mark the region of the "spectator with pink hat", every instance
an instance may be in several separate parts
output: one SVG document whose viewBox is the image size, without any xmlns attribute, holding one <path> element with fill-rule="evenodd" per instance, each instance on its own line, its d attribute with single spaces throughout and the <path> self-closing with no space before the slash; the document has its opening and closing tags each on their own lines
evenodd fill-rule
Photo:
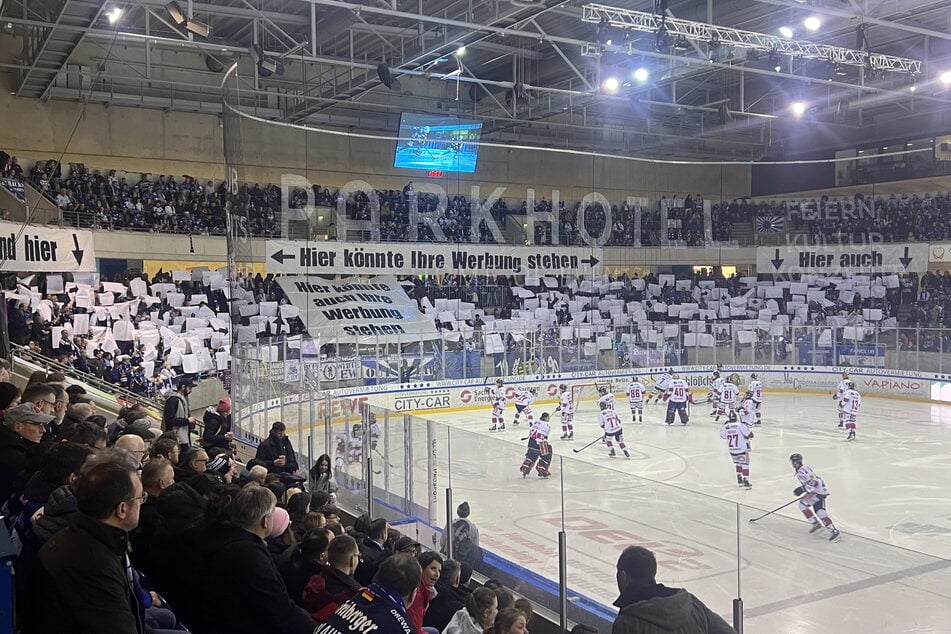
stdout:
<svg viewBox="0 0 951 634">
<path fill-rule="evenodd" d="M 227 396 L 220 399 L 215 407 L 207 407 L 203 416 L 204 429 L 202 437 L 202 446 L 207 447 L 220 447 L 229 450 L 233 448 L 232 442 L 233 436 L 231 432 L 232 426 L 231 410 L 232 410 L 231 400 Z"/>
</svg>

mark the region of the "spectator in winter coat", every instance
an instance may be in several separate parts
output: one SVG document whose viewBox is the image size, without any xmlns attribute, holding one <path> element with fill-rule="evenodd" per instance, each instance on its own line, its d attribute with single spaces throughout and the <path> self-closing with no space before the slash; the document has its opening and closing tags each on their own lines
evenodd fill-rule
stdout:
<svg viewBox="0 0 951 634">
<path fill-rule="evenodd" d="M 466 594 L 458 590 L 461 569 L 458 561 L 448 559 L 443 562 L 441 574 L 435 585 L 436 592 L 435 596 L 431 601 L 425 613 L 423 621 L 423 626 L 433 628 L 441 632 L 448 624 L 454 614 L 465 606 Z"/>
<path fill-rule="evenodd" d="M 259 444 L 256 452 L 255 461 L 267 468 L 269 473 L 285 473 L 292 474 L 298 471 L 298 463 L 289 438 L 286 435 L 286 427 L 282 422 L 278 421 L 272 425 L 268 438 Z"/>
<path fill-rule="evenodd" d="M 4 422 L 0 429 L 0 502 L 7 500 L 13 491 L 15 482 L 28 463 L 28 453 L 35 444 L 39 443 L 46 430 L 46 426 L 54 420 L 53 416 L 42 413 L 33 403 L 25 402 L 5 411 Z"/>
<path fill-rule="evenodd" d="M 417 590 L 421 574 L 419 565 L 416 560 L 408 555 L 400 554 L 388 558 L 381 564 L 374 577 L 371 584 L 342 605 L 320 628 L 321 634 L 346 634 L 353 631 L 352 620 L 354 614 L 361 614 L 363 631 L 372 631 L 376 634 L 407 634 L 413 632 L 413 627 L 406 613 L 406 606 L 412 603 Z"/>
<path fill-rule="evenodd" d="M 310 577 L 301 595 L 301 605 L 307 609 L 316 621 L 322 622 L 335 612 L 339 606 L 354 596 L 360 589 L 360 585 L 353 576 L 360 559 L 360 553 L 356 540 L 348 535 L 341 535 L 330 542 L 327 554 L 328 563 L 322 566 L 318 573 Z"/>
<path fill-rule="evenodd" d="M 698 598 L 681 588 L 669 588 L 655 582 L 657 564 L 653 553 L 642 547 L 630 546 L 621 553 L 617 563 L 617 582 L 620 594 L 614 604 L 620 611 L 613 625 L 612 634 L 667 634 L 674 632 L 681 634 L 735 634 L 735 630 L 723 619 L 704 605 Z"/>
<path fill-rule="evenodd" d="M 163 411 L 163 431 L 175 431 L 183 455 L 190 444 L 190 431 L 197 425 L 197 419 L 190 414 L 191 409 L 187 398 L 196 384 L 189 379 L 185 378 L 179 380 L 178 391 L 170 393 L 166 399 Z"/>
<path fill-rule="evenodd" d="M 227 397 L 222 397 L 216 407 L 210 407 L 206 409 L 203 418 L 204 428 L 202 438 L 205 447 L 219 447 L 230 450 L 233 437 L 231 431 L 231 400 Z"/>
<path fill-rule="evenodd" d="M 235 497 L 229 509 L 227 522 L 209 525 L 200 547 L 206 577 L 204 602 L 206 623 L 215 624 L 213 629 L 193 628 L 196 633 L 228 632 L 232 634 L 311 634 L 317 626 L 309 614 L 292 602 L 282 579 L 267 550 L 264 540 L 271 532 L 276 499 L 271 491 L 263 487 L 251 485 L 241 490 Z M 240 583 L 227 583 L 222 580 L 240 579 Z"/>
<path fill-rule="evenodd" d="M 408 607 L 407 611 L 411 621 L 418 632 L 422 632 L 424 616 L 431 602 L 436 596 L 435 584 L 440 578 L 442 567 L 442 557 L 437 553 L 430 551 L 419 554 L 417 559 L 422 571 L 419 588 L 413 602 Z"/>
</svg>

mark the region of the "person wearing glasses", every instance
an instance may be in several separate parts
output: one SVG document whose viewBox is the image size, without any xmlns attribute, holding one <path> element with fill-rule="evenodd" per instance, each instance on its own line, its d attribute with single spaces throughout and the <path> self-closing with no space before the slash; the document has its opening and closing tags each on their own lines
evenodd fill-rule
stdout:
<svg viewBox="0 0 951 634">
<path fill-rule="evenodd" d="M 42 408 L 32 402 L 24 402 L 5 411 L 3 424 L 0 428 L 0 500 L 7 500 L 13 492 L 14 484 L 19 474 L 26 466 L 33 447 L 39 443 L 46 431 L 46 427 L 55 417 L 42 412 Z"/>
<path fill-rule="evenodd" d="M 137 471 L 135 461 L 126 452 L 118 450 L 110 458 L 96 462 L 82 473 L 74 485 L 78 511 L 67 528 L 54 535 L 39 552 L 42 586 L 39 590 L 43 597 L 42 609 L 36 616 L 41 624 L 37 631 L 83 632 L 100 631 L 131 633 L 145 632 L 144 611 L 132 580 L 135 574 L 128 559 L 128 533 L 138 525 L 141 505 L 148 499 Z"/>
</svg>

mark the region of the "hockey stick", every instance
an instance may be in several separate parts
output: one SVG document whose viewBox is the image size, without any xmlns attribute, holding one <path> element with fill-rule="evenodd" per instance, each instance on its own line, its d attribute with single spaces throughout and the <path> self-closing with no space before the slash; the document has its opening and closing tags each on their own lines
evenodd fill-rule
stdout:
<svg viewBox="0 0 951 634">
<path fill-rule="evenodd" d="M 571 450 L 575 453 L 579 453 L 585 449 L 603 440 L 604 436 L 602 436 L 597 438 L 584 446 L 580 448 L 575 449 Z"/>
<path fill-rule="evenodd" d="M 749 520 L 750 523 L 753 523 L 759 520 L 764 518 L 769 515 L 773 514 L 786 507 L 801 500 L 799 498 L 795 498 L 795 499 L 760 516 Z"/>
<path fill-rule="evenodd" d="M 395 468 L 386 458 L 378 448 L 374 447 L 373 446 L 373 451 L 377 453 L 386 463 L 389 468 Z"/>
</svg>

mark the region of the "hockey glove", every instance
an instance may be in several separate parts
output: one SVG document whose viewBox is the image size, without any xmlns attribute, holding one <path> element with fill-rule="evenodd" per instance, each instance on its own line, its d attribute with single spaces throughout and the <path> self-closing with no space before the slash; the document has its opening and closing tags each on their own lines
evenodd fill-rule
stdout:
<svg viewBox="0 0 951 634">
<path fill-rule="evenodd" d="M 795 496 L 801 496 L 805 493 L 805 489 L 801 486 L 800 486 L 795 489 L 794 490 L 793 492 Z"/>
</svg>

